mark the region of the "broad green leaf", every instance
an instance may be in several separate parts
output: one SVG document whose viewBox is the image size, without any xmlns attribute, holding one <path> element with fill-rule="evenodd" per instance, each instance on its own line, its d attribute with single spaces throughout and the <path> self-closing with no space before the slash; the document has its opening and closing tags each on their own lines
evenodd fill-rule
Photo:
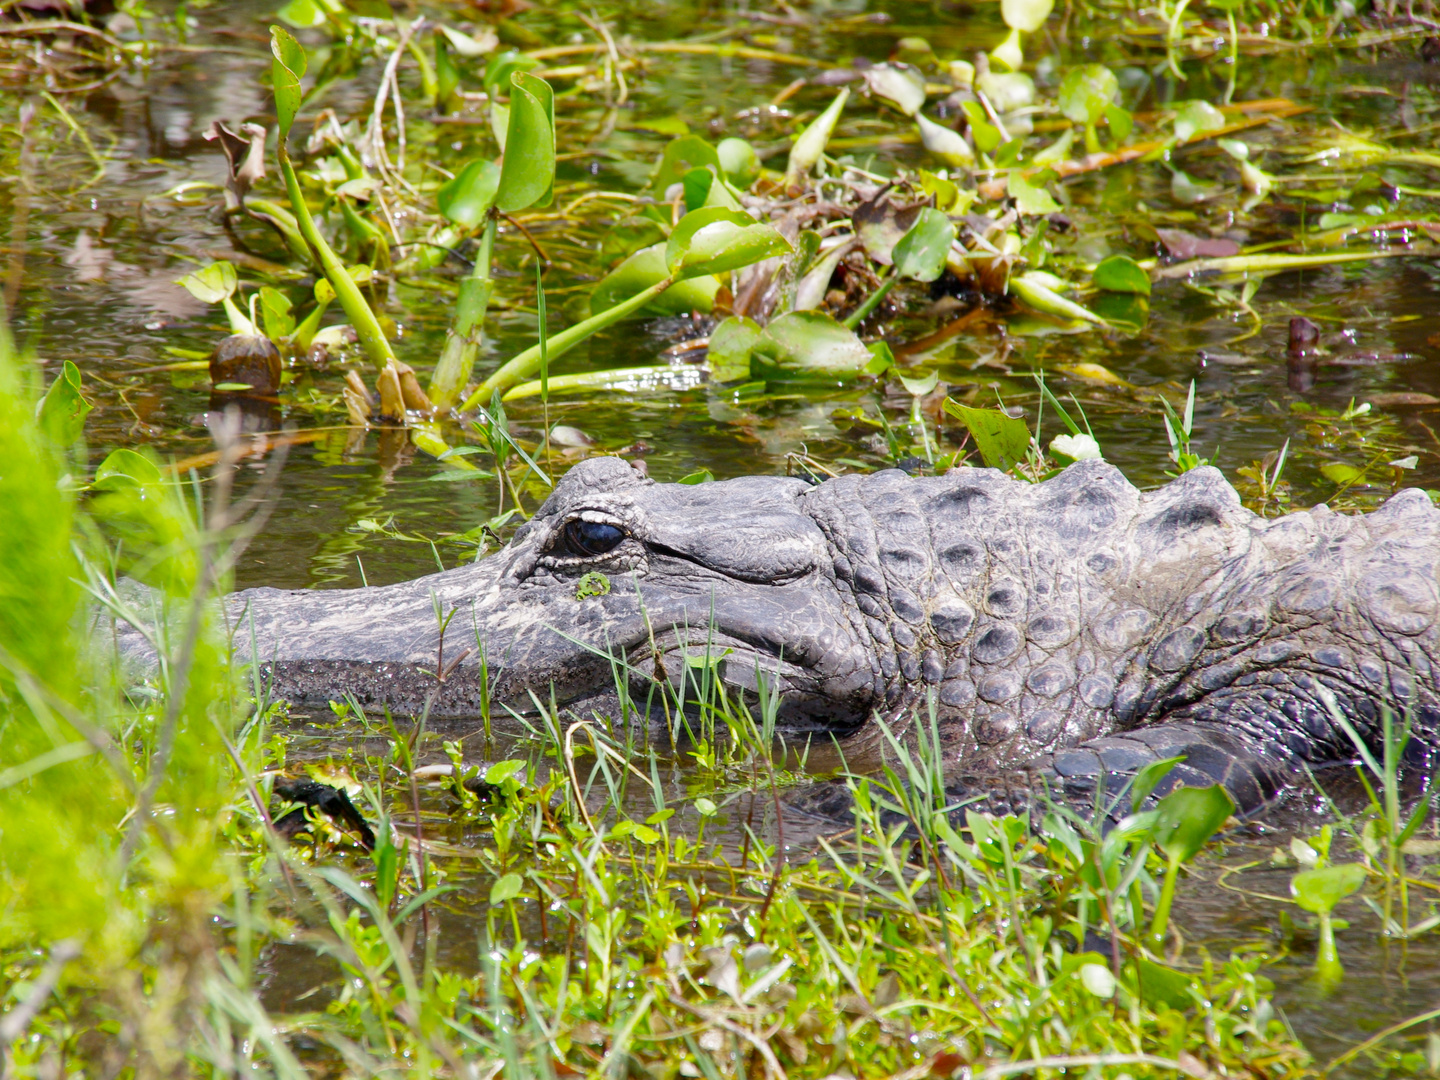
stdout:
<svg viewBox="0 0 1440 1080">
<path fill-rule="evenodd" d="M 1020 213 L 1028 215 L 1043 215 L 1059 212 L 1061 207 L 1045 188 L 1043 182 L 1033 183 L 1019 172 L 1012 172 L 1008 175 L 1007 188 L 1009 195 L 1013 198 Z M 1054 175 L 1048 170 L 1042 170 L 1047 175 Z"/>
<path fill-rule="evenodd" d="M 1105 113 L 1106 108 L 1114 103 L 1119 91 L 1118 79 L 1110 69 L 1101 64 L 1086 64 L 1070 70 L 1061 82 L 1058 99 L 1062 113 L 1075 124 L 1095 125 Z"/>
<path fill-rule="evenodd" d="M 1192 1007 L 1196 1002 L 1189 989 L 1195 984 L 1193 977 L 1185 972 L 1159 964 L 1144 957 L 1136 959 L 1136 971 L 1139 981 L 1139 997 L 1151 1006 L 1163 1005 L 1180 1010 Z"/>
<path fill-rule="evenodd" d="M 287 138 L 302 100 L 301 79 L 305 73 L 307 65 L 306 55 L 303 48 L 290 33 L 281 27 L 271 26 L 272 86 L 276 104 L 279 138 L 282 144 Z"/>
<path fill-rule="evenodd" d="M 40 429 L 54 447 L 68 447 L 82 436 L 86 417 L 93 407 L 83 396 L 81 374 L 75 364 L 67 360 L 58 376 L 50 386 L 38 406 L 37 417 Z"/>
<path fill-rule="evenodd" d="M 511 91 L 505 150 L 494 204 L 503 212 L 509 213 L 550 203 L 555 173 L 555 148 L 553 92 L 544 80 L 523 71 L 514 71 L 510 77 Z"/>
<path fill-rule="evenodd" d="M 1137 810 L 1149 797 L 1158 783 L 1178 764 L 1185 759 L 1182 755 L 1148 763 L 1135 773 L 1130 789 L 1132 809 Z"/>
<path fill-rule="evenodd" d="M 1339 902 L 1359 889 L 1367 877 L 1365 867 L 1360 863 L 1349 863 L 1304 871 L 1295 875 L 1291 882 L 1291 892 L 1302 909 L 1315 914 L 1329 914 Z"/>
<path fill-rule="evenodd" d="M 852 377 L 864 371 L 874 358 L 855 333 L 822 311 L 799 311 L 782 315 L 767 326 L 753 346 L 752 359 L 760 368 L 773 367 L 792 374 L 819 377 Z"/>
<path fill-rule="evenodd" d="M 1179 141 L 1184 142 L 1197 135 L 1223 128 L 1226 124 L 1224 114 L 1204 100 L 1191 100 L 1181 103 L 1178 107 L 1173 121 L 1175 133 Z"/>
<path fill-rule="evenodd" d="M 704 206 L 716 179 L 715 167 L 705 167 L 689 170 L 682 179 L 683 195 L 683 202 L 687 213 Z"/>
<path fill-rule="evenodd" d="M 761 164 L 754 148 L 748 141 L 735 137 L 727 137 L 715 147 L 720 166 L 725 178 L 742 191 L 748 189 L 760 175 Z"/>
<path fill-rule="evenodd" d="M 1001 73 L 992 71 L 976 78 L 976 89 L 985 94 L 994 109 L 1000 113 L 1007 113 L 1034 104 L 1037 92 L 1034 80 L 1028 75 L 1018 72 Z"/>
<path fill-rule="evenodd" d="M 719 323 L 711 333 L 708 354 L 711 377 L 714 382 L 729 382 L 750 377 L 751 353 L 762 332 L 760 326 L 752 320 L 741 316 L 731 316 Z"/>
<path fill-rule="evenodd" d="M 201 302 L 213 304 L 221 302 L 233 295 L 238 285 L 238 278 L 234 265 L 222 259 L 176 281 Z"/>
<path fill-rule="evenodd" d="M 276 12 L 276 18 L 297 29 L 310 29 L 323 25 L 326 18 L 324 11 L 312 0 L 290 0 Z"/>
<path fill-rule="evenodd" d="M 1045 22 L 1049 16 L 1053 7 L 1053 0 L 1002 0 L 1001 7 L 1002 18 L 1007 26 L 1015 30 L 1032 33 L 1038 30 Z"/>
<path fill-rule="evenodd" d="M 1329 463 L 1322 466 L 1320 470 L 1323 476 L 1332 482 L 1341 485 L 1349 485 L 1359 480 L 1364 475 L 1365 470 L 1348 464 L 1340 463 Z"/>
<path fill-rule="evenodd" d="M 100 490 L 113 490 L 118 488 L 157 483 L 161 480 L 161 474 L 157 465 L 148 457 L 128 448 L 114 450 L 97 468 L 93 486 Z"/>
<path fill-rule="evenodd" d="M 1148 300 L 1143 296 L 1135 294 L 1101 292 L 1092 299 L 1090 306 L 1094 313 L 1103 320 L 1108 327 L 1130 334 L 1136 334 L 1143 330 L 1148 322 L 1149 313 Z"/>
<path fill-rule="evenodd" d="M 921 282 L 931 282 L 939 278 L 945 269 L 947 257 L 956 236 L 955 226 L 945 214 L 933 208 L 926 207 L 920 211 L 916 221 L 895 245 L 892 256 L 896 270 L 900 275 Z"/>
<path fill-rule="evenodd" d="M 707 468 L 702 467 L 694 471 L 679 479 L 677 483 L 693 486 L 701 484 L 713 482 L 715 478 L 713 473 Z M 748 363 L 748 352 L 747 354 L 747 365 Z"/>
<path fill-rule="evenodd" d="M 527 761 L 520 759 L 508 759 L 493 764 L 488 767 L 483 778 L 485 783 L 497 786 L 520 773 L 527 767 Z"/>
<path fill-rule="evenodd" d="M 989 122 L 984 107 L 977 102 L 962 102 L 962 108 L 968 119 L 971 137 L 974 141 L 977 149 L 984 153 L 991 153 L 1001 144 L 1001 131 Z"/>
<path fill-rule="evenodd" d="M 1213 785 L 1205 788 L 1181 787 L 1162 798 L 1156 806 L 1156 818 L 1152 834 L 1156 844 L 1171 862 L 1186 862 L 1193 858 L 1236 809 L 1234 801 L 1221 785 Z"/>
<path fill-rule="evenodd" d="M 717 149 L 703 138 L 695 135 L 685 135 L 672 140 L 666 146 L 654 170 L 651 183 L 657 194 L 663 197 L 666 190 L 673 184 L 682 181 L 684 176 L 692 170 L 710 165 L 718 169 L 723 168 Z"/>
<path fill-rule="evenodd" d="M 890 103 L 907 116 L 913 117 L 923 106 L 926 100 L 926 86 L 923 74 L 912 65 L 887 62 L 873 65 L 862 73 L 871 94 Z"/>
<path fill-rule="evenodd" d="M 949 166 L 964 168 L 975 164 L 974 152 L 962 135 L 950 128 L 930 120 L 918 111 L 914 118 L 918 127 L 922 143 L 929 152 L 937 156 Z M 972 118 L 972 134 L 976 128 Z M 977 146 L 982 144 L 976 135 Z M 998 131 L 995 138 L 998 143 Z"/>
<path fill-rule="evenodd" d="M 452 57 L 444 35 L 437 31 L 434 36 L 436 93 L 436 104 L 444 111 L 458 88 L 460 83 L 460 71 Z"/>
<path fill-rule="evenodd" d="M 1009 288 L 1027 306 L 1042 313 L 1062 318 L 1102 324 L 1103 320 L 1088 309 L 1062 296 L 1051 287 L 1049 275 L 1042 275 L 1032 272 L 1010 278 Z"/>
<path fill-rule="evenodd" d="M 1147 272 L 1132 259 L 1123 255 L 1114 255 L 1103 260 L 1096 268 L 1093 274 L 1093 282 L 1097 288 L 1112 292 L 1128 293 L 1149 296 L 1151 292 L 1151 283 Z"/>
<path fill-rule="evenodd" d="M 867 343 L 866 347 L 872 358 L 863 369 L 864 373 L 868 375 L 879 376 L 895 367 L 896 361 L 892 350 L 887 342 L 883 340 Z"/>
<path fill-rule="evenodd" d="M 821 158 L 837 123 L 849 95 L 849 87 L 841 89 L 829 106 L 803 130 L 791 148 L 786 171 L 787 178 L 797 179 L 807 174 Z"/>
<path fill-rule="evenodd" d="M 473 229 L 481 223 L 495 201 L 501 177 L 501 168 L 488 159 L 476 159 L 469 162 L 450 180 L 436 192 L 437 206 L 443 216 L 466 229 Z"/>
<path fill-rule="evenodd" d="M 902 374 L 897 377 L 908 394 L 915 397 L 924 397 L 933 392 L 938 385 L 939 377 L 939 370 L 934 370 L 927 375 L 917 378 L 908 378 Z"/>
<path fill-rule="evenodd" d="M 490 905 L 495 905 L 515 899 L 519 896 L 523 885 L 523 878 L 519 874 L 511 872 L 504 875 L 497 879 L 492 887 L 489 898 Z"/>
<path fill-rule="evenodd" d="M 628 258 L 597 284 L 591 298 L 591 312 L 596 315 L 664 280 L 669 274 L 666 262 L 666 244 L 662 242 L 640 250 Z M 721 284 L 712 276 L 699 276 L 673 284 L 647 305 L 646 310 L 663 314 L 683 314 L 693 311 L 710 312 Z"/>
<path fill-rule="evenodd" d="M 966 406 L 947 398 L 944 404 L 945 411 L 963 423 L 970 432 L 986 466 L 991 468 L 1008 469 L 1026 459 L 1031 439 L 1027 424 L 1023 419 L 1012 417 L 998 409 L 978 409 Z"/>
<path fill-rule="evenodd" d="M 266 337 L 275 340 L 287 337 L 295 330 L 295 321 L 290 300 L 285 294 L 270 286 L 264 286 L 259 290 L 258 301 L 262 322 Z"/>
<path fill-rule="evenodd" d="M 756 221 L 746 213 L 721 207 L 708 207 L 686 214 L 673 230 L 666 247 L 666 263 L 670 273 L 682 280 L 703 275 L 712 275 L 754 264 L 766 258 L 787 253 L 792 250 L 791 245 L 771 226 Z"/>
<path fill-rule="evenodd" d="M 511 86 L 510 77 L 517 72 L 525 72 L 540 66 L 540 61 L 533 59 L 514 49 L 509 49 L 493 55 L 487 64 L 482 81 L 485 90 L 493 96 L 499 89 Z"/>
<path fill-rule="evenodd" d="M 1023 66 L 1024 57 L 1021 41 L 1021 33 L 1019 29 L 1012 28 L 1004 40 L 989 53 L 991 71 L 1016 72 Z"/>
<path fill-rule="evenodd" d="M 1117 105 L 1109 105 L 1104 111 L 1104 115 L 1112 136 L 1117 143 L 1123 142 L 1133 130 L 1134 122 L 1133 114 Z"/>
</svg>

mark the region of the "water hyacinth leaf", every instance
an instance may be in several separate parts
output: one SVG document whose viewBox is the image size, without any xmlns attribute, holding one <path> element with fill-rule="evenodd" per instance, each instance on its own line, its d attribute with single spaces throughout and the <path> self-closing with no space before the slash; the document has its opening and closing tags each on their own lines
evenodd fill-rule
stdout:
<svg viewBox="0 0 1440 1080">
<path fill-rule="evenodd" d="M 148 457 L 128 448 L 120 448 L 109 454 L 96 470 L 95 478 L 92 486 L 98 490 L 113 490 L 121 487 L 142 485 L 161 482 L 161 473 L 157 465 Z"/>
<path fill-rule="evenodd" d="M 820 161 L 849 96 L 849 88 L 844 86 L 826 109 L 803 130 L 791 148 L 785 175 L 793 181 L 805 175 Z"/>
<path fill-rule="evenodd" d="M 719 323 L 711 333 L 708 354 L 711 378 L 718 382 L 730 382 L 749 377 L 752 351 L 762 332 L 761 327 L 751 319 L 739 316 L 731 316 Z"/>
<path fill-rule="evenodd" d="M 291 302 L 285 294 L 270 286 L 264 286 L 259 290 L 258 301 L 262 323 L 266 336 L 273 340 L 287 337 L 295 330 L 295 319 L 293 315 Z"/>
<path fill-rule="evenodd" d="M 1048 18 L 1053 8 L 1053 0 L 1002 0 L 1001 7 L 1002 18 L 1007 26 L 1014 30 L 1032 33 L 1040 29 Z"/>
<path fill-rule="evenodd" d="M 989 53 L 992 69 L 1007 72 L 1018 71 L 1024 63 L 1024 56 L 1021 44 L 1021 30 L 1012 28 L 1006 38 Z"/>
<path fill-rule="evenodd" d="M 866 347 L 873 358 L 865 365 L 863 372 L 868 375 L 878 376 L 893 368 L 896 362 L 893 352 L 887 342 L 883 340 L 867 343 Z"/>
<path fill-rule="evenodd" d="M 81 373 L 73 362 L 66 360 L 60 374 L 52 383 L 37 408 L 37 419 L 41 430 L 54 447 L 67 447 L 77 441 L 83 433 L 85 419 L 94 406 L 83 397 Z"/>
<path fill-rule="evenodd" d="M 921 113 L 916 113 L 915 119 L 922 142 L 926 149 L 950 166 L 960 168 L 967 168 L 973 165 L 975 160 L 974 152 L 963 136 L 950 128 L 929 119 Z"/>
<path fill-rule="evenodd" d="M 669 275 L 666 259 L 666 244 L 662 242 L 640 250 L 624 261 L 597 284 L 591 298 L 591 312 L 596 315 L 665 280 Z M 708 313 L 712 308 L 721 284 L 714 277 L 701 275 L 675 284 L 658 295 L 646 307 L 647 311 L 664 314 L 681 314 L 697 311 Z"/>
<path fill-rule="evenodd" d="M 1098 315 L 1079 304 L 1062 296 L 1051 287 L 1048 274 L 1043 276 L 1032 272 L 1010 278 L 1009 288 L 1021 302 L 1036 311 L 1065 319 L 1079 320 L 1096 324 L 1104 324 Z"/>
<path fill-rule="evenodd" d="M 474 159 L 468 163 L 436 192 L 437 208 L 444 217 L 466 229 L 473 229 L 482 222 L 496 199 L 501 177 L 501 167 L 487 159 Z"/>
<path fill-rule="evenodd" d="M 976 78 L 976 89 L 985 95 L 994 109 L 1000 113 L 1006 113 L 1033 105 L 1036 99 L 1036 88 L 1034 80 L 1028 75 L 1018 72 L 1001 73 L 992 71 Z"/>
<path fill-rule="evenodd" d="M 963 405 L 947 397 L 944 403 L 945 412 L 961 421 L 969 431 L 987 467 L 1005 470 L 1026 460 L 1031 440 L 1028 426 L 1022 418 L 1012 417 L 998 409 L 979 409 Z"/>
<path fill-rule="evenodd" d="M 690 473 L 685 476 L 680 478 L 677 483 L 688 485 L 696 485 L 713 482 L 715 479 L 714 474 L 707 468 L 702 467 Z"/>
<path fill-rule="evenodd" d="M 1198 135 L 1224 128 L 1226 124 L 1225 117 L 1217 108 L 1205 101 L 1196 99 L 1183 102 L 1178 107 L 1173 121 L 1176 138 L 1181 142 L 1185 142 Z"/>
<path fill-rule="evenodd" d="M 323 25 L 326 17 L 324 11 L 312 0 L 290 0 L 275 13 L 276 18 L 297 29 L 310 29 Z"/>
<path fill-rule="evenodd" d="M 1149 296 L 1152 288 L 1148 273 L 1132 259 L 1123 255 L 1114 255 L 1103 260 L 1096 268 L 1092 276 L 1093 282 L 1097 288 L 1111 292 L 1126 293 Z"/>
<path fill-rule="evenodd" d="M 512 900 L 519 896 L 523 885 L 523 878 L 519 874 L 511 872 L 503 875 L 495 881 L 490 892 L 489 902 L 493 905 Z"/>
<path fill-rule="evenodd" d="M 908 378 L 902 375 L 898 376 L 899 380 L 907 393 L 914 397 L 925 397 L 935 390 L 939 381 L 939 373 L 937 369 L 924 376 L 917 378 Z"/>
<path fill-rule="evenodd" d="M 945 214 L 933 208 L 927 207 L 920 210 L 915 222 L 895 245 L 892 255 L 896 271 L 903 276 L 919 282 L 931 282 L 939 278 L 945 269 L 947 257 L 956 236 L 955 226 Z"/>
<path fill-rule="evenodd" d="M 221 260 L 183 277 L 175 282 L 183 287 L 199 301 L 209 304 L 220 303 L 234 294 L 238 285 L 238 278 L 234 265 L 227 261 Z"/>
<path fill-rule="evenodd" d="M 990 123 L 983 106 L 976 102 L 962 102 L 962 109 L 967 117 L 971 137 L 980 151 L 984 153 L 991 153 L 1000 145 L 1002 138 L 1000 130 Z"/>
<path fill-rule="evenodd" d="M 1291 892 L 1301 909 L 1316 914 L 1329 914 L 1339 902 L 1358 890 L 1367 877 L 1364 865 L 1360 863 L 1350 863 L 1303 871 L 1295 875 L 1291 882 Z"/>
<path fill-rule="evenodd" d="M 667 144 L 655 168 L 652 178 L 652 188 L 662 196 L 672 184 L 682 181 L 684 176 L 693 170 L 712 166 L 718 170 L 723 168 L 717 149 L 701 137 L 694 135 L 683 135 Z"/>
<path fill-rule="evenodd" d="M 1328 463 L 1320 467 L 1320 471 L 1328 480 L 1339 485 L 1352 485 L 1365 475 L 1365 470 L 1345 463 Z"/>
<path fill-rule="evenodd" d="M 303 98 L 300 81 L 306 71 L 307 61 L 305 51 L 292 35 L 281 27 L 271 27 L 272 85 L 276 105 L 279 136 L 282 145 L 287 138 Z"/>
<path fill-rule="evenodd" d="M 1104 117 L 1112 135 L 1117 143 L 1122 142 L 1128 137 L 1133 129 L 1134 122 L 1133 114 L 1120 106 L 1111 104 L 1104 111 Z"/>
<path fill-rule="evenodd" d="M 1213 785 L 1205 788 L 1181 787 L 1165 796 L 1157 805 L 1153 836 L 1156 844 L 1171 862 L 1187 862 L 1195 856 L 1209 839 L 1225 822 L 1235 810 L 1234 801 L 1221 785 Z"/>
<path fill-rule="evenodd" d="M 540 66 L 540 61 L 533 59 L 514 49 L 509 49 L 492 56 L 487 65 L 482 81 L 485 90 L 493 96 L 499 88 L 511 86 L 510 77 L 517 72 L 526 72 Z"/>
<path fill-rule="evenodd" d="M 1007 181 L 1007 192 L 1013 198 L 1020 213 L 1028 215 L 1043 215 L 1059 212 L 1062 208 L 1044 186 L 1044 181 L 1037 175 L 1034 182 L 1019 172 L 1010 172 Z M 1042 170 L 1043 173 L 1054 174 L 1047 170 Z"/>
<path fill-rule="evenodd" d="M 746 213 L 721 207 L 708 207 L 686 214 L 676 226 L 666 246 L 666 262 L 669 272 L 680 280 L 721 273 L 751 265 L 766 258 L 791 252 L 791 245 L 771 226 L 756 221 Z"/>
<path fill-rule="evenodd" d="M 871 66 L 862 73 L 871 94 L 892 104 L 905 115 L 912 117 L 923 107 L 926 99 L 925 79 L 922 73 L 912 65 L 886 62 Z"/>
<path fill-rule="evenodd" d="M 729 137 L 723 140 L 715 147 L 719 165 L 725 178 L 742 191 L 748 189 L 760 175 L 761 164 L 754 148 L 748 141 L 737 137 Z"/>
<path fill-rule="evenodd" d="M 851 377 L 863 372 L 874 356 L 854 333 L 825 312 L 805 311 L 785 314 L 774 320 L 765 328 L 753 346 L 752 360 L 759 368 L 774 367 L 791 374 L 820 377 Z"/>
<path fill-rule="evenodd" d="M 533 206 L 544 206 L 550 202 L 555 174 L 555 148 L 553 92 L 544 80 L 523 71 L 515 71 L 510 76 L 511 91 L 505 150 L 494 204 L 503 212 L 511 213 Z"/>
<path fill-rule="evenodd" d="M 1074 123 L 1092 125 L 1098 123 L 1104 114 L 1107 107 L 1113 104 L 1119 92 L 1118 79 L 1110 69 L 1101 64 L 1086 64 L 1070 70 L 1061 82 L 1058 100 L 1062 113 Z"/>
</svg>

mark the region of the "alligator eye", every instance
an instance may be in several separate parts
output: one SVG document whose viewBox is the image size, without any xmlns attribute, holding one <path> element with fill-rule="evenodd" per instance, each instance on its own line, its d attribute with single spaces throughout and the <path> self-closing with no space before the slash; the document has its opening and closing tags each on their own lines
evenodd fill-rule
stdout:
<svg viewBox="0 0 1440 1080">
<path fill-rule="evenodd" d="M 625 537 L 623 530 L 611 524 L 577 519 L 567 523 L 565 527 L 565 539 L 568 546 L 576 555 L 601 556 L 611 551 L 618 546 Z"/>
</svg>

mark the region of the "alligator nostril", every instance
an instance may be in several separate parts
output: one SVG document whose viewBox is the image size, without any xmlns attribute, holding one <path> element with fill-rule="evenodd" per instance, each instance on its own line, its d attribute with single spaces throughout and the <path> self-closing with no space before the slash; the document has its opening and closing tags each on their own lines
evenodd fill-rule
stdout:
<svg viewBox="0 0 1440 1080">
<path fill-rule="evenodd" d="M 580 555 L 599 556 L 608 553 L 621 543 L 625 536 L 623 530 L 616 526 L 607 523 L 582 520 L 571 520 L 565 527 L 566 542 L 573 552 Z"/>
</svg>

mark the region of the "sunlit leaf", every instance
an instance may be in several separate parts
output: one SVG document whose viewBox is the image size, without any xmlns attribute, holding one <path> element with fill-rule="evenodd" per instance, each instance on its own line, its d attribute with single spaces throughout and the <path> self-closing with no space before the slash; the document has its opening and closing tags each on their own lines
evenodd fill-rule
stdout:
<svg viewBox="0 0 1440 1080">
<path fill-rule="evenodd" d="M 1081 305 L 1062 296 L 1052 288 L 1047 280 L 1032 272 L 1012 277 L 1009 282 L 1009 288 L 1025 305 L 1037 311 L 1062 318 L 1080 320 L 1098 324 L 1104 323 L 1100 317 Z"/>
<path fill-rule="evenodd" d="M 1096 268 L 1093 274 L 1093 282 L 1097 288 L 1108 291 L 1149 296 L 1152 288 L 1148 273 L 1132 259 L 1123 255 L 1114 255 L 1103 260 Z"/>
<path fill-rule="evenodd" d="M 114 451 L 98 466 L 93 487 L 103 490 L 160 482 L 161 476 L 159 468 L 150 458 L 128 448 L 122 448 Z"/>
<path fill-rule="evenodd" d="M 67 359 L 58 377 L 51 384 L 38 407 L 37 418 L 41 430 L 53 446 L 68 447 L 82 436 L 86 417 L 94 406 L 83 396 L 81 375 L 77 366 Z"/>
<path fill-rule="evenodd" d="M 1193 858 L 1236 809 L 1234 801 L 1221 785 L 1213 785 L 1205 788 L 1181 787 L 1162 798 L 1155 808 L 1156 817 L 1152 835 L 1157 846 L 1174 862 L 1186 862 Z"/>
<path fill-rule="evenodd" d="M 747 266 L 769 257 L 789 252 L 792 246 L 771 226 L 756 221 L 746 213 L 721 207 L 708 207 L 686 214 L 674 228 L 666 248 L 666 262 L 670 272 L 681 279 L 717 274 Z"/>
<path fill-rule="evenodd" d="M 1058 99 L 1062 113 L 1073 122 L 1079 124 L 1096 124 L 1104 114 L 1107 107 L 1113 104 L 1119 92 L 1118 79 L 1110 69 L 1101 64 L 1085 64 L 1070 70 L 1061 82 Z"/>
<path fill-rule="evenodd" d="M 1019 172 L 1010 172 L 1007 181 L 1007 192 L 1013 198 L 1020 213 L 1028 215 L 1044 215 L 1058 212 L 1062 208 L 1045 187 L 1043 180 L 1036 184 Z M 1044 170 L 1045 175 L 1053 175 L 1049 170 Z"/>
<path fill-rule="evenodd" d="M 752 356 L 763 367 L 774 367 L 790 374 L 820 377 L 854 376 L 862 372 L 873 359 L 872 354 L 852 331 L 823 311 L 804 311 L 785 314 L 770 323 L 754 344 Z"/>
<path fill-rule="evenodd" d="M 956 228 L 947 215 L 933 208 L 922 208 L 915 222 L 894 247 L 892 255 L 896 271 L 902 276 L 921 282 L 930 282 L 938 279 L 945 269 L 947 256 L 956 236 Z"/>
<path fill-rule="evenodd" d="M 682 181 L 683 177 L 692 170 L 712 166 L 719 170 L 722 166 L 717 149 L 701 137 L 694 135 L 683 135 L 667 144 L 656 166 L 651 183 L 656 192 L 662 196 L 672 184 Z"/>
<path fill-rule="evenodd" d="M 259 289 L 258 304 L 266 337 L 273 340 L 287 337 L 295 330 L 295 321 L 292 311 L 292 305 L 287 295 L 272 287 L 266 286 Z"/>
<path fill-rule="evenodd" d="M 1367 877 L 1364 865 L 1360 863 L 1350 863 L 1303 871 L 1292 877 L 1291 892 L 1301 909 L 1317 914 L 1329 914 L 1339 902 L 1359 889 Z"/>
<path fill-rule="evenodd" d="M 473 229 L 482 222 L 496 200 L 502 169 L 489 159 L 476 159 L 469 162 L 450 180 L 436 192 L 437 207 L 447 219 L 467 229 Z"/>
<path fill-rule="evenodd" d="M 863 76 L 871 94 L 890 103 L 907 116 L 914 116 L 924 105 L 926 98 L 925 80 L 923 74 L 912 65 L 887 62 L 873 65 L 863 71 Z"/>
<path fill-rule="evenodd" d="M 298 29 L 310 29 L 323 25 L 326 17 L 322 8 L 312 0 L 290 0 L 275 13 L 275 17 L 289 25 Z"/>
<path fill-rule="evenodd" d="M 305 73 L 307 64 L 305 51 L 292 35 L 281 27 L 271 27 L 272 85 L 276 105 L 279 136 L 282 143 L 287 139 L 302 100 L 301 79 Z"/>
<path fill-rule="evenodd" d="M 762 332 L 760 326 L 750 318 L 731 316 L 719 323 L 711 333 L 708 356 L 712 381 L 729 382 L 749 377 L 751 353 Z"/>
<path fill-rule="evenodd" d="M 1001 7 L 1002 18 L 1008 27 L 1028 33 L 1036 32 L 1047 20 L 1053 8 L 1053 0 L 1002 0 Z"/>
<path fill-rule="evenodd" d="M 1019 72 L 998 72 L 990 71 L 976 78 L 976 89 L 985 95 L 994 109 L 1000 113 L 1007 113 L 1034 104 L 1036 97 L 1035 81 L 1029 75 Z"/>
<path fill-rule="evenodd" d="M 1349 485 L 1354 483 L 1364 476 L 1365 470 L 1348 464 L 1340 463 L 1328 463 L 1320 467 L 1320 472 L 1330 481 L 1339 485 Z"/>
<path fill-rule="evenodd" d="M 715 146 L 720 167 L 727 180 L 742 191 L 748 189 L 760 175 L 761 164 L 754 148 L 748 141 L 735 137 L 728 137 Z"/>
<path fill-rule="evenodd" d="M 536 205 L 543 206 L 550 202 L 555 173 L 555 149 L 553 92 L 544 80 L 523 71 L 516 71 L 510 75 L 511 91 L 505 150 L 494 204 L 503 212 L 510 213 Z"/>
<path fill-rule="evenodd" d="M 1092 435 L 1084 433 L 1074 434 L 1060 434 L 1052 439 L 1049 448 L 1052 455 L 1066 463 L 1084 460 L 1103 458 L 1098 442 Z"/>
<path fill-rule="evenodd" d="M 962 108 L 968 119 L 971 138 L 975 141 L 975 147 L 984 153 L 991 153 L 1001 144 L 1002 134 L 988 119 L 983 106 L 977 102 L 967 101 L 962 103 Z"/>
<path fill-rule="evenodd" d="M 1122 142 L 1130 135 L 1134 125 L 1134 118 L 1132 113 L 1117 105 L 1108 105 L 1104 111 L 1104 116 L 1112 136 L 1117 143 Z"/>
<path fill-rule="evenodd" d="M 1224 115 L 1212 105 L 1205 101 L 1196 99 L 1178 104 L 1173 123 L 1176 136 L 1182 143 L 1197 135 L 1223 128 L 1227 124 Z"/>
<path fill-rule="evenodd" d="M 517 72 L 525 72 L 540 66 L 540 61 L 533 59 L 514 49 L 508 49 L 492 56 L 488 62 L 482 81 L 485 90 L 493 95 L 500 90 L 511 86 L 510 77 Z"/>
<path fill-rule="evenodd" d="M 492 905 L 503 903 L 517 898 L 520 894 L 523 884 L 522 875 L 511 872 L 503 875 L 496 880 L 490 892 L 489 901 Z"/>
<path fill-rule="evenodd" d="M 787 165 L 786 175 L 793 179 L 806 175 L 821 158 L 849 95 L 849 87 L 841 89 L 829 106 L 805 128 L 792 146 Z"/>
<path fill-rule="evenodd" d="M 591 312 L 596 315 L 664 280 L 670 274 L 666 262 L 666 244 L 661 242 L 640 250 L 619 265 L 597 284 L 591 298 Z M 699 276 L 673 284 L 648 304 L 646 310 L 664 314 L 683 314 L 693 311 L 710 312 L 721 284 L 712 276 Z"/>
<path fill-rule="evenodd" d="M 947 398 L 944 403 L 944 410 L 966 426 L 987 467 L 1007 470 L 1026 459 L 1031 439 L 1028 426 L 1023 419 L 1012 417 L 998 409 L 979 409 L 966 406 Z"/>
<path fill-rule="evenodd" d="M 211 304 L 219 303 L 233 295 L 238 285 L 238 278 L 234 265 L 227 261 L 221 260 L 181 278 L 176 282 L 202 302 Z"/>
</svg>

